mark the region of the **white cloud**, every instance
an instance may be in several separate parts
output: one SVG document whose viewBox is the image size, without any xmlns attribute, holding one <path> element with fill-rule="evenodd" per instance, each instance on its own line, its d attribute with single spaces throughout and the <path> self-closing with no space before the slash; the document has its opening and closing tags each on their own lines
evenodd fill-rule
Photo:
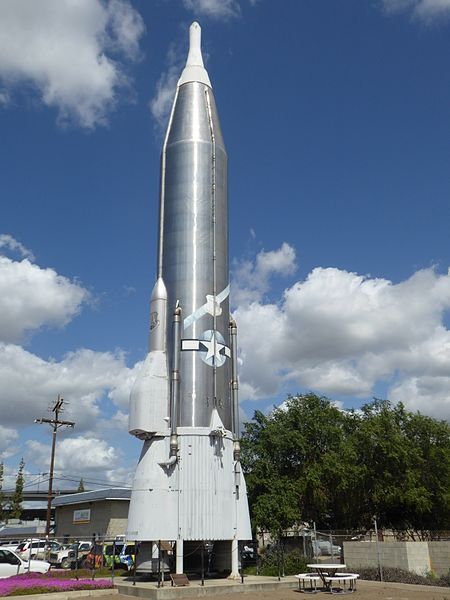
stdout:
<svg viewBox="0 0 450 600">
<path fill-rule="evenodd" d="M 236 0 L 183 0 L 183 3 L 186 9 L 191 10 L 196 15 L 209 17 L 218 20 L 225 20 L 239 16 L 241 12 L 239 2 Z"/>
<path fill-rule="evenodd" d="M 136 59 L 139 54 L 139 41 L 145 29 L 141 16 L 126 0 L 113 0 L 107 4 L 99 0 L 42 0 L 35 2 L 24 0 L 1 0 L 0 5 L 0 76 L 4 86 L 9 92 L 21 84 L 32 84 L 44 105 L 57 108 L 59 123 L 73 122 L 85 128 L 107 123 L 108 114 L 113 110 L 119 98 L 120 90 L 129 85 L 129 79 L 120 61 L 122 57 Z"/>
<path fill-rule="evenodd" d="M 9 104 L 10 100 L 10 97 L 7 91 L 3 90 L 0 90 L 0 107 L 5 107 Z"/>
<path fill-rule="evenodd" d="M 122 459 L 121 453 L 119 449 L 109 444 L 98 436 L 68 436 L 63 439 L 58 439 L 57 451 L 55 457 L 55 487 L 75 487 L 82 476 L 87 488 L 92 488 L 92 481 L 101 481 L 106 485 L 121 485 L 129 483 L 130 473 L 119 465 Z M 49 469 L 50 446 L 36 440 L 28 440 L 25 456 L 26 462 L 38 464 L 45 468 Z"/>
<path fill-rule="evenodd" d="M 450 15 L 450 0 L 383 0 L 383 6 L 388 13 L 409 12 L 415 17 L 427 21 L 441 17 L 445 17 Z"/>
<path fill-rule="evenodd" d="M 334 268 L 315 268 L 304 281 L 299 281 L 287 289 L 278 303 L 266 303 L 261 297 L 253 300 L 255 287 L 251 277 L 247 297 L 244 289 L 240 297 L 249 299 L 238 306 L 235 316 L 239 328 L 241 399 L 259 399 L 272 396 L 283 389 L 295 392 L 295 386 L 302 386 L 323 393 L 370 397 L 377 382 L 391 382 L 393 398 L 429 413 L 435 410 L 436 414 L 444 412 L 445 380 L 450 362 L 450 333 L 443 324 L 444 315 L 450 308 L 450 274 L 438 274 L 432 269 L 421 270 L 405 281 L 395 284 L 385 279 L 366 277 Z M 262 259 L 258 256 L 248 272 L 254 273 Z M 431 407 L 432 393 L 428 394 L 429 389 L 438 390 Z"/>
<path fill-rule="evenodd" d="M 186 57 L 185 52 L 181 47 L 175 43 L 170 43 L 166 60 L 168 67 L 161 75 L 156 83 L 154 96 L 149 102 L 149 109 L 155 121 L 156 128 L 159 133 L 165 131 L 175 95 L 178 80 L 182 71 Z"/>
<path fill-rule="evenodd" d="M 109 37 L 109 42 L 115 49 L 123 52 L 130 60 L 137 60 L 140 56 L 140 51 L 139 42 L 145 30 L 145 26 L 141 16 L 137 11 L 133 9 L 128 1 L 124 0 L 110 0 L 106 6 L 109 21 L 113 34 Z"/>
<path fill-rule="evenodd" d="M 128 408 L 130 393 L 132 387 L 137 376 L 140 372 L 143 362 L 139 361 L 131 368 L 123 369 L 119 376 L 115 381 L 113 386 L 111 386 L 108 396 L 113 403 L 117 406 L 127 410 Z"/>
<path fill-rule="evenodd" d="M 66 353 L 60 360 L 46 360 L 14 343 L 27 333 L 44 326 L 63 326 L 76 316 L 90 296 L 82 286 L 58 274 L 52 269 L 43 269 L 26 258 L 18 262 L 0 254 L 0 460 L 20 454 L 18 430 L 31 426 L 36 429 L 36 436 L 48 434 L 48 425 L 33 426 L 34 419 L 48 416 L 48 410 L 60 393 L 65 401 L 62 419 L 75 422 L 75 436 L 62 433 L 58 442 L 62 471 L 66 468 L 71 472 L 94 475 L 99 471 L 106 482 L 128 481 L 129 473 L 120 463 L 125 459 L 115 448 L 102 439 L 122 433 L 126 435 L 129 393 L 141 363 L 137 363 L 134 368 L 127 368 L 124 353 L 118 350 L 113 352 L 96 352 L 85 348 Z M 41 469 L 48 460 L 49 453 L 47 445 L 30 441 L 30 450 L 26 459 Z M 10 235 L 0 235 L 0 248 L 31 257 L 32 253 Z M 93 456 L 87 457 L 82 452 L 90 452 Z"/>
<path fill-rule="evenodd" d="M 60 471 L 83 472 L 88 469 L 91 470 L 96 469 L 102 471 L 106 468 L 109 468 L 114 460 L 117 459 L 117 453 L 114 447 L 108 445 L 105 441 L 98 438 L 74 437 L 70 436 L 60 440 L 58 444 L 58 451 L 55 463 L 55 470 Z M 33 461 L 49 468 L 50 446 L 34 440 L 30 440 L 27 444 L 30 455 L 33 457 Z"/>
<path fill-rule="evenodd" d="M 34 257 L 33 253 L 22 244 L 10 235 L 8 234 L 0 234 L 0 252 L 2 248 L 3 249 L 12 250 L 10 251 L 17 252 L 21 257 L 27 258 L 31 261 L 34 261 Z"/>
<path fill-rule="evenodd" d="M 63 276 L 59 275 L 51 268 L 43 269 L 26 259 L 15 261 L 0 255 L 0 340 L 6 342 L 18 342 L 26 332 L 38 329 L 44 326 L 53 326 L 62 327 L 78 314 L 83 304 L 89 300 L 89 294 L 85 288 Z M 12 239 L 3 239 L 3 246 L 7 245 L 25 254 L 29 252 L 22 245 Z M 11 236 L 2 236 L 7 238 Z"/>
<path fill-rule="evenodd" d="M 165 129 L 167 125 L 169 115 L 172 105 L 178 80 L 180 75 L 180 68 L 176 65 L 170 65 L 166 71 L 162 73 L 156 85 L 155 95 L 149 103 L 150 110 L 152 115 L 155 120 L 157 126 L 161 131 Z"/>
<path fill-rule="evenodd" d="M 285 276 L 293 274 L 297 267 L 296 262 L 295 249 L 287 243 L 283 243 L 279 250 L 267 252 L 263 250 L 259 252 L 254 262 L 247 260 L 236 262 L 233 266 L 233 302 L 237 305 L 261 300 L 269 288 L 272 276 Z"/>
<path fill-rule="evenodd" d="M 390 395 L 390 399 L 395 402 L 401 401 L 410 409 L 416 411 L 432 416 L 436 418 L 450 420 L 450 375 L 444 376 L 421 375 L 417 376 L 407 377 L 392 388 Z"/>
<path fill-rule="evenodd" d="M 4 460 L 7 457 L 16 450 L 12 446 L 18 437 L 18 433 L 15 429 L 7 427 L 0 425 L 0 461 Z"/>
<path fill-rule="evenodd" d="M 113 414 L 117 408 L 127 410 L 129 391 L 140 363 L 133 370 L 126 366 L 123 352 L 95 352 L 91 350 L 83 349 L 66 354 L 61 361 L 47 361 L 18 346 L 10 344 L 0 344 L 0 399 L 2 425 L 30 425 L 34 419 L 46 415 L 49 404 L 61 393 L 66 402 L 65 419 L 75 421 L 77 431 L 94 430 L 99 419 L 114 416 L 105 414 L 105 408 L 102 403 L 108 398 L 114 404 L 107 410 Z"/>
</svg>

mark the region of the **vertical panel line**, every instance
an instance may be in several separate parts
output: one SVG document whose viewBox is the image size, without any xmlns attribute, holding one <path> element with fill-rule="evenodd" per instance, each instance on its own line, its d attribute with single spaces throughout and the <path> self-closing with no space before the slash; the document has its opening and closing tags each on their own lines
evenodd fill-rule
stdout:
<svg viewBox="0 0 450 600">
<path fill-rule="evenodd" d="M 209 124 L 211 137 L 211 165 L 212 175 L 211 182 L 212 222 L 213 254 L 212 258 L 213 262 L 213 300 L 214 304 L 213 317 L 213 335 L 214 345 L 213 368 L 213 391 L 214 405 L 216 405 L 217 399 L 217 371 L 216 360 L 217 350 L 216 346 L 217 342 L 216 337 L 217 322 L 216 311 L 217 280 L 216 267 L 216 144 L 209 91 L 206 86 L 205 91 L 206 104 Z"/>
</svg>

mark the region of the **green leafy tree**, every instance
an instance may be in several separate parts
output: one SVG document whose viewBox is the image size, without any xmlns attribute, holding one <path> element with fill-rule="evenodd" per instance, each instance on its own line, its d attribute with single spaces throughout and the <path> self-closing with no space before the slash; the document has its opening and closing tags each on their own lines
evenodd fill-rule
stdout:
<svg viewBox="0 0 450 600">
<path fill-rule="evenodd" d="M 407 411 L 402 404 L 392 405 L 389 401 L 376 399 L 356 411 L 340 411 L 329 399 L 311 394 L 293 396 L 268 416 L 257 411 L 252 422 L 248 423 L 242 438 L 242 462 L 247 481 L 253 525 L 276 535 L 305 521 L 315 522 L 319 528 L 336 529 L 366 529 L 371 527 L 375 515 L 380 526 L 406 532 L 409 537 L 423 539 L 430 536 L 431 530 L 450 530 L 450 428 L 449 423 Z"/>
<path fill-rule="evenodd" d="M 342 470 L 341 462 L 344 450 L 345 415 L 327 399 L 312 393 L 288 398 L 283 407 L 275 409 L 269 417 L 256 411 L 253 422 L 247 424 L 242 441 L 243 453 L 243 466 L 248 483 L 250 503 L 252 507 L 253 525 L 274 532 L 292 527 L 303 521 L 315 521 L 320 526 L 335 527 L 334 512 L 336 508 L 336 484 L 339 480 L 339 474 Z"/>
<path fill-rule="evenodd" d="M 413 496 L 415 509 L 414 528 L 421 538 L 427 537 L 427 531 L 439 529 L 448 531 L 450 527 L 450 427 L 447 421 L 439 421 L 420 414 L 410 415 L 405 424 L 405 436 L 414 444 L 416 460 L 415 466 L 417 494 Z"/>
<path fill-rule="evenodd" d="M 24 484 L 24 477 L 23 473 L 25 464 L 23 458 L 22 458 L 19 465 L 18 473 L 16 479 L 15 490 L 11 502 L 9 518 L 20 519 L 22 511 L 23 492 Z"/>
<path fill-rule="evenodd" d="M 448 529 L 450 525 L 450 428 L 448 423 L 407 411 L 401 403 L 394 406 L 387 400 L 377 400 L 362 407 L 358 428 L 354 431 L 351 442 L 355 448 L 364 472 L 364 502 L 361 498 L 360 511 L 365 513 L 364 520 L 369 524 L 372 515 L 376 515 L 381 526 L 409 532 L 410 537 L 421 539 L 428 536 L 431 530 Z"/>
<path fill-rule="evenodd" d="M 83 478 L 81 478 L 77 489 L 77 492 L 84 492 L 85 490 Z"/>
</svg>

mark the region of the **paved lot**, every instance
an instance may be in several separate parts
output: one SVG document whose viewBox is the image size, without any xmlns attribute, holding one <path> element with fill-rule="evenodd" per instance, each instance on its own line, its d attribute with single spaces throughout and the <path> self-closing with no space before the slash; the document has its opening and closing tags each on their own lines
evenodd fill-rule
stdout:
<svg viewBox="0 0 450 600">
<path fill-rule="evenodd" d="M 358 588 L 356 593 L 345 597 L 353 598 L 356 600 L 450 600 L 450 588 L 442 588 L 427 586 L 420 586 L 400 584 L 358 581 Z M 260 592 L 249 592 L 231 593 L 214 597 L 219 600 L 300 600 L 300 598 L 313 598 L 319 600 L 324 600 L 327 598 L 338 598 L 339 596 L 321 592 L 313 595 L 309 595 L 300 593 L 295 589 L 287 589 L 285 588 L 274 591 Z M 102 596 L 100 600 L 132 600 L 132 597 L 123 595 L 111 595 Z M 184 600 L 183 595 L 183 590 L 180 588 L 179 600 Z M 92 600 L 92 598 L 86 597 L 86 600 Z M 81 596 L 77 599 L 81 600 Z"/>
</svg>

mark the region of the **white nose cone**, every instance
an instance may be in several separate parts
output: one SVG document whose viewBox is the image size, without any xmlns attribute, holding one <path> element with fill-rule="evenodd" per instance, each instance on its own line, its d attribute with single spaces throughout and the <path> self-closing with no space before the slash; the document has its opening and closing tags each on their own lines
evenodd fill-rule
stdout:
<svg viewBox="0 0 450 600">
<path fill-rule="evenodd" d="M 188 55 L 186 65 L 178 82 L 178 86 L 191 82 L 200 82 L 212 88 L 208 74 L 204 66 L 201 49 L 201 26 L 196 22 L 191 24 L 189 31 L 189 40 L 190 42 Z"/>
</svg>

